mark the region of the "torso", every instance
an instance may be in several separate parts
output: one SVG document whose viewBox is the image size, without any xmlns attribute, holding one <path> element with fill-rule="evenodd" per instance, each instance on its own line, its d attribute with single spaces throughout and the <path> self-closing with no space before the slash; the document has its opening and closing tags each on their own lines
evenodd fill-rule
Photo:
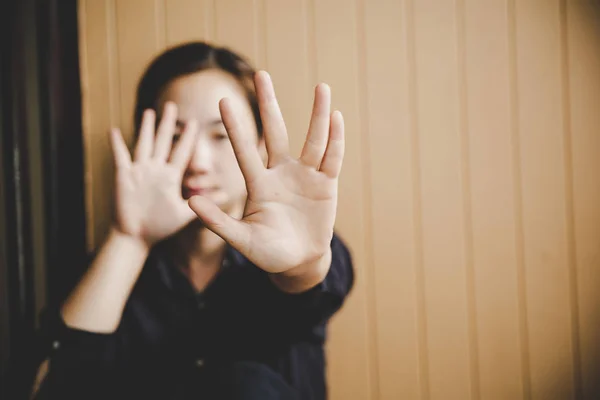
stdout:
<svg viewBox="0 0 600 400">
<path fill-rule="evenodd" d="M 324 379 L 324 324 L 320 324 L 313 329 L 302 331 L 289 325 L 297 318 L 297 312 L 283 312 L 283 310 L 293 310 L 293 306 L 285 304 L 287 298 L 281 297 L 263 271 L 248 263 L 231 262 L 227 260 L 221 265 L 194 269 L 206 273 L 195 273 L 193 281 L 165 264 L 160 268 L 154 265 L 147 265 L 129 304 L 128 312 L 124 316 L 134 329 L 136 358 L 142 362 L 140 368 L 148 372 L 142 380 L 148 382 L 148 376 L 156 376 L 152 381 L 159 383 L 165 375 L 171 376 L 175 386 L 188 387 L 189 392 L 198 391 L 198 395 L 211 386 L 224 369 L 228 371 L 240 362 L 250 362 L 273 371 L 307 399 L 321 399 L 325 398 Z M 171 269 L 166 283 L 151 270 L 163 273 Z M 306 395 L 306 390 L 311 391 L 312 395 Z"/>
</svg>

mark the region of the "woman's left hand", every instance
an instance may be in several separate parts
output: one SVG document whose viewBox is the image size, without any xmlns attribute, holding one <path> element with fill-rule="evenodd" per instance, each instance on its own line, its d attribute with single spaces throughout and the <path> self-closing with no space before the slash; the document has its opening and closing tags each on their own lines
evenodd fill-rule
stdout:
<svg viewBox="0 0 600 400">
<path fill-rule="evenodd" d="M 270 77 L 265 71 L 256 73 L 255 81 L 269 162 L 265 168 L 254 141 L 243 139 L 250 136 L 242 131 L 247 128 L 241 125 L 230 100 L 224 99 L 219 103 L 221 115 L 230 138 L 237 160 L 245 179 L 248 196 L 242 220 L 230 217 L 209 200 L 200 196 L 194 196 L 189 201 L 190 207 L 206 225 L 260 268 L 273 274 L 288 271 L 296 267 L 310 265 L 330 256 L 330 247 L 336 214 L 338 182 L 344 154 L 344 128 L 343 117 L 339 111 L 330 112 L 331 94 L 328 85 L 321 84 L 316 87 L 313 110 L 306 140 L 300 158 L 296 159 L 290 156 L 287 132 Z"/>
</svg>

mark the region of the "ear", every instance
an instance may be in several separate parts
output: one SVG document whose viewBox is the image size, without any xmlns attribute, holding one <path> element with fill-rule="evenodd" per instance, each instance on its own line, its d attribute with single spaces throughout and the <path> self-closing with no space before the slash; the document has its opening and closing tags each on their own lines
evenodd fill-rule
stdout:
<svg viewBox="0 0 600 400">
<path fill-rule="evenodd" d="M 266 145 L 265 140 L 263 135 L 262 137 L 260 137 L 257 144 L 257 148 L 262 161 L 265 167 L 266 168 L 268 164 L 268 154 L 266 149 Z"/>
</svg>

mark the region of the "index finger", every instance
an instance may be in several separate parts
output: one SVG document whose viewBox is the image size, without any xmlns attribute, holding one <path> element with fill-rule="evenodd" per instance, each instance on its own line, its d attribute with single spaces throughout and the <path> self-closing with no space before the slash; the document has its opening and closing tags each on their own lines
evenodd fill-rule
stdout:
<svg viewBox="0 0 600 400">
<path fill-rule="evenodd" d="M 236 114 L 233 103 L 230 99 L 224 98 L 219 103 L 219 107 L 223 122 L 230 139 L 235 155 L 243 175 L 247 184 L 254 180 L 264 169 L 264 165 L 259 154 L 256 142 L 255 135 L 250 135 L 249 132 L 245 132 L 239 117 Z"/>
</svg>

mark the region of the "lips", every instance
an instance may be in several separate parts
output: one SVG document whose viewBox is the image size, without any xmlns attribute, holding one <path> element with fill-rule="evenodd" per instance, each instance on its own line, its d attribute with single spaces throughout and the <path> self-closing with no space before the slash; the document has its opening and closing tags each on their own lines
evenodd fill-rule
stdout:
<svg viewBox="0 0 600 400">
<path fill-rule="evenodd" d="M 204 196 L 209 194 L 215 191 L 217 189 L 213 187 L 184 187 L 184 192 L 187 197 L 191 197 L 196 195 L 200 195 Z"/>
<path fill-rule="evenodd" d="M 184 186 L 183 189 L 183 193 L 184 197 L 189 198 L 193 196 L 205 196 L 217 190 L 218 189 L 214 186 Z"/>
</svg>

